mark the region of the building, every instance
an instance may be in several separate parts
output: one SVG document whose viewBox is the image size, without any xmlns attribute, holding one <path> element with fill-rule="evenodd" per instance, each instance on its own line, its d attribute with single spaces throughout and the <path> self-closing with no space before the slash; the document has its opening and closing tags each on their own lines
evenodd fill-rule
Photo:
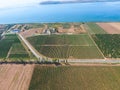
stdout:
<svg viewBox="0 0 120 90">
<path fill-rule="evenodd" d="M 21 31 L 18 29 L 13 29 L 15 30 L 11 30 L 11 33 L 19 33 Z"/>
</svg>

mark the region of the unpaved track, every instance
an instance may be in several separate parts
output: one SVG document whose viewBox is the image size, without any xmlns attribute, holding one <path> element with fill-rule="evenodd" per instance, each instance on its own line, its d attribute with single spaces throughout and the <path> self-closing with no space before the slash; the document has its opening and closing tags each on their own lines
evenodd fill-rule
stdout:
<svg viewBox="0 0 120 90">
<path fill-rule="evenodd" d="M 20 34 L 18 34 L 21 39 L 31 51 L 32 52 L 34 56 L 37 56 L 35 57 L 39 59 L 40 57 L 39 52 L 37 52 L 37 50 L 33 48 L 33 46 Z"/>
<path fill-rule="evenodd" d="M 28 90 L 31 79 L 33 73 L 34 67 L 34 65 L 27 65 L 29 64 L 25 65 L 11 64 L 4 64 L 0 65 L 0 90 Z"/>
<path fill-rule="evenodd" d="M 120 66 L 120 64 L 94 64 L 96 63 L 91 64 L 87 63 L 89 64 L 85 63 L 87 64 L 82 63 L 84 64 L 80 63 L 68 63 L 72 66 L 92 66 L 90 67 L 96 66 L 101 67 L 99 66 L 103 67 L 106 66 L 107 67 L 111 66 L 109 67 L 114 66 Z"/>
<path fill-rule="evenodd" d="M 120 23 L 96 23 L 107 32 L 110 34 L 120 34 Z"/>
</svg>

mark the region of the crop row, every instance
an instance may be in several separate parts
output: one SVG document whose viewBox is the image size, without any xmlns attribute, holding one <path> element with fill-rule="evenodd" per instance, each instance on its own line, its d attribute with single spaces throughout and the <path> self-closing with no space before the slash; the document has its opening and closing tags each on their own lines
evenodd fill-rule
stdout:
<svg viewBox="0 0 120 90">
<path fill-rule="evenodd" d="M 14 43 L 12 46 L 12 50 L 10 52 L 9 58 L 28 58 L 29 56 L 25 49 L 24 48 L 21 43 Z"/>
<path fill-rule="evenodd" d="M 96 59 L 103 58 L 99 51 L 98 50 L 95 46 L 40 46 L 35 48 L 42 54 L 48 57 L 55 58 L 66 58 L 69 59 L 67 58 L 72 59 L 76 59 L 74 58 L 79 59 Z"/>
<path fill-rule="evenodd" d="M 25 58 L 29 56 L 28 55 L 26 51 L 22 45 L 21 44 L 21 43 L 16 34 L 9 34 L 11 35 L 7 35 L 1 40 L 0 41 L 0 58 L 7 58 L 5 57 L 10 58 L 16 57 L 14 58 L 23 57 L 25 56 Z M 9 55 L 9 57 L 6 56 Z"/>
<path fill-rule="evenodd" d="M 67 66 L 59 67 L 43 66 L 37 65 L 35 68 L 30 85 L 30 86 L 29 90 L 120 90 L 120 78 L 119 80 L 120 72 L 120 68 L 118 67 L 105 67 L 97 66 L 99 67 L 83 66 Z"/>
<path fill-rule="evenodd" d="M 29 37 L 28 40 L 33 46 L 38 45 L 87 45 L 94 46 L 93 42 L 92 41 L 88 35 L 86 34 L 83 34 L 79 35 L 50 35 L 50 36 L 48 35 L 44 35 L 32 37 Z"/>
<path fill-rule="evenodd" d="M 110 35 L 112 34 L 102 34 L 104 35 L 100 34 L 96 34 L 98 35 L 93 35 L 93 39 L 94 39 L 98 46 L 106 57 L 109 58 L 120 58 L 120 35 L 116 34 Z"/>
<path fill-rule="evenodd" d="M 100 27 L 96 24 L 94 23 L 87 23 L 86 26 L 87 28 L 88 26 L 87 31 L 91 34 L 106 34 L 106 32 Z"/>
</svg>

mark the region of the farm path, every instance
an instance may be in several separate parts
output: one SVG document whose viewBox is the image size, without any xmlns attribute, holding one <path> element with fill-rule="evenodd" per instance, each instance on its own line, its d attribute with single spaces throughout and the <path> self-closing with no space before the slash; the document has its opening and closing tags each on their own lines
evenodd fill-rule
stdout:
<svg viewBox="0 0 120 90">
<path fill-rule="evenodd" d="M 77 59 L 71 60 L 73 59 L 68 59 L 67 62 L 72 63 L 85 63 L 89 64 L 94 63 L 103 64 L 101 63 L 105 64 L 118 63 L 120 63 L 120 59 Z M 65 60 L 62 59 L 59 60 L 60 62 Z"/>
<path fill-rule="evenodd" d="M 89 64 L 85 63 L 87 64 L 77 63 L 68 63 L 72 66 L 92 66 L 90 67 L 97 66 L 102 66 L 100 67 L 107 66 L 105 67 L 111 66 L 109 67 L 114 66 L 120 66 L 120 64 Z"/>
<path fill-rule="evenodd" d="M 71 45 L 67 44 L 57 45 L 53 45 L 55 44 L 51 45 L 52 44 L 46 45 L 47 44 L 43 45 L 39 45 L 42 46 L 94 46 L 92 45 Z"/>
<path fill-rule="evenodd" d="M 27 46 L 33 54 L 34 56 L 35 54 L 35 57 L 39 59 L 40 57 L 39 53 L 35 50 L 31 44 L 20 34 L 18 34 L 21 39 Z"/>
</svg>

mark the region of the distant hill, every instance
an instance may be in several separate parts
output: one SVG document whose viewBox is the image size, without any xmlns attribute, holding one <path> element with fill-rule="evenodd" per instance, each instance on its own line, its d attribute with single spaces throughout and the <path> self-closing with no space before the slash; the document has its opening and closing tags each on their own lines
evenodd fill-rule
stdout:
<svg viewBox="0 0 120 90">
<path fill-rule="evenodd" d="M 71 1 L 72 0 L 68 1 L 44 1 L 40 3 L 41 5 L 54 4 L 62 4 L 75 3 L 80 3 L 93 2 L 111 2 L 120 1 L 120 0 L 75 0 Z"/>
</svg>

